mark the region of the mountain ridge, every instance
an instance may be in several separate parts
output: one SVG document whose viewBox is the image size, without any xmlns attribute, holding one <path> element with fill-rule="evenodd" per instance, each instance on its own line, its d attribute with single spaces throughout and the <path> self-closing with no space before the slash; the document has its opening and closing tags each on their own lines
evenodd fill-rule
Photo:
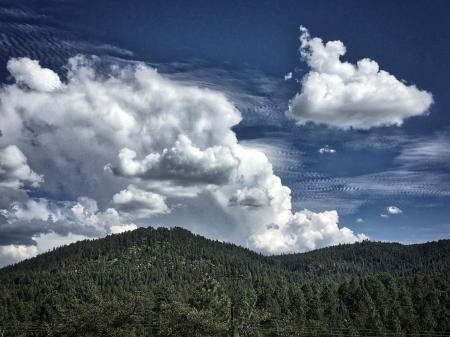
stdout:
<svg viewBox="0 0 450 337">
<path fill-rule="evenodd" d="M 122 236 L 131 236 L 132 239 L 139 242 L 138 236 L 152 234 L 156 235 L 155 241 L 158 241 L 158 234 L 183 233 L 183 239 L 198 240 L 209 243 L 216 246 L 221 249 L 229 249 L 233 251 L 238 250 L 257 259 L 262 259 L 285 267 L 289 263 L 295 264 L 286 268 L 292 271 L 296 271 L 309 272 L 294 262 L 310 263 L 320 257 L 325 266 L 330 267 L 331 264 L 336 264 L 337 259 L 348 262 L 358 258 L 358 253 L 369 253 L 371 257 L 375 257 L 372 250 L 376 248 L 378 253 L 382 252 L 386 255 L 393 253 L 402 255 L 403 258 L 407 258 L 409 253 L 411 257 L 417 258 L 420 254 L 422 258 L 426 257 L 435 250 L 439 250 L 446 262 L 450 267 L 450 239 L 444 239 L 422 243 L 406 244 L 395 242 L 386 242 L 365 240 L 361 242 L 347 243 L 324 247 L 305 252 L 270 255 L 262 254 L 245 247 L 232 243 L 209 239 L 199 234 L 194 233 L 181 227 L 142 227 L 135 230 L 117 234 L 112 234 L 100 239 L 88 239 L 79 241 L 56 248 L 32 258 L 1 268 L 0 271 L 5 270 L 13 269 L 23 264 L 27 265 L 36 259 L 41 259 L 41 256 L 50 256 L 61 250 L 72 249 L 79 245 L 83 245 L 102 240 L 115 240 L 115 238 Z M 170 242 L 170 234 L 164 241 Z M 378 256 L 378 262 L 382 259 Z M 388 270 L 377 270 L 380 271 L 390 271 Z"/>
</svg>

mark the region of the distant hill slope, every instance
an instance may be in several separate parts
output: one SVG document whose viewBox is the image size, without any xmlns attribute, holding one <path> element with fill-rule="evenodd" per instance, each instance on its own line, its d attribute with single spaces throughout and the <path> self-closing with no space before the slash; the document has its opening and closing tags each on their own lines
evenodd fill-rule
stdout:
<svg viewBox="0 0 450 337">
<path fill-rule="evenodd" d="M 0 334 L 5 327 L 5 336 L 153 336 L 227 336 L 238 331 L 241 336 L 303 336 L 320 331 L 338 336 L 383 336 L 388 332 L 405 336 L 423 331 L 433 334 L 444 333 L 450 325 L 450 240 L 408 246 L 392 243 L 368 242 L 330 247 L 306 253 L 267 257 L 235 245 L 206 239 L 181 228 L 167 229 L 140 228 L 134 231 L 97 240 L 77 242 L 0 270 Z"/>
<path fill-rule="evenodd" d="M 272 257 L 282 266 L 291 271 L 295 271 L 304 273 L 308 275 L 326 275 L 347 273 L 354 275 L 360 275 L 368 273 L 389 272 L 398 274 L 405 273 L 425 272 L 436 271 L 448 271 L 450 266 L 450 240 L 442 240 L 435 242 L 430 242 L 422 244 L 404 245 L 397 243 L 373 242 L 366 241 L 353 244 L 348 244 L 324 248 L 305 253 Z"/>
</svg>

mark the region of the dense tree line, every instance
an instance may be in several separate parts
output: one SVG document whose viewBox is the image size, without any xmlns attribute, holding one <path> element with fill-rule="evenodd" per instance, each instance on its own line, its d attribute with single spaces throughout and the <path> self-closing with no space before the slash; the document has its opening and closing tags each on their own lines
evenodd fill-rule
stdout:
<svg viewBox="0 0 450 337">
<path fill-rule="evenodd" d="M 450 240 L 419 245 L 405 246 L 387 243 L 365 242 L 322 249 L 307 253 L 268 257 L 234 245 L 208 240 L 182 229 L 148 228 L 109 237 L 99 240 L 78 242 L 0 270 L 0 336 L 56 336 L 323 336 L 418 336 L 426 331 L 429 337 L 438 335 L 447 336 L 450 324 Z"/>
</svg>

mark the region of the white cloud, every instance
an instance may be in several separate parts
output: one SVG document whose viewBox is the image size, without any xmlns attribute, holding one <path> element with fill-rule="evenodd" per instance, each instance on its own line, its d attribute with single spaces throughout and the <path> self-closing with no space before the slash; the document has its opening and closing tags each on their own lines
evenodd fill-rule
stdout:
<svg viewBox="0 0 450 337">
<path fill-rule="evenodd" d="M 341 243 L 351 243 L 367 239 L 363 233 L 356 236 L 351 230 L 345 227 L 341 228 L 338 227 L 338 215 L 336 211 L 328 211 L 316 213 L 307 210 L 303 210 L 294 214 L 286 226 L 282 228 L 275 228 L 269 229 L 262 233 L 254 235 L 252 238 L 256 243 L 257 246 L 261 246 L 268 250 L 274 250 L 280 252 L 305 251 L 318 248 L 317 242 L 324 246 L 335 245 Z"/>
<path fill-rule="evenodd" d="M 407 118 L 425 114 L 433 102 L 432 94 L 418 89 L 415 85 L 408 85 L 386 71 L 380 70 L 377 62 L 367 58 L 359 60 L 356 65 L 345 61 L 341 61 L 340 57 L 345 55 L 346 47 L 340 40 L 323 43 L 322 39 L 316 37 L 312 38 L 306 28 L 301 27 L 301 53 L 311 70 L 302 78 L 302 91 L 292 99 L 288 114 L 302 124 L 309 122 L 328 125 L 344 129 L 352 128 L 361 129 L 383 126 L 401 125 Z"/>
<path fill-rule="evenodd" d="M 66 201 L 62 202 L 45 199 L 28 199 L 22 202 L 15 202 L 7 209 L 0 210 L 0 245 L 5 245 L 9 239 L 13 244 L 36 244 L 35 238 L 41 235 L 54 233 L 60 236 L 75 235 L 80 235 L 84 237 L 100 237 L 112 232 L 113 228 L 117 228 L 130 225 L 126 213 L 121 214 L 114 208 L 110 207 L 103 211 L 99 210 L 96 200 L 86 197 L 81 197 L 76 201 Z"/>
<path fill-rule="evenodd" d="M 8 61 L 7 68 L 10 73 L 15 79 L 17 83 L 25 85 L 29 88 L 38 91 L 49 92 L 59 88 L 62 84 L 58 75 L 50 69 L 44 68 L 41 67 L 38 61 L 29 59 L 30 58 L 13 58 Z"/>
<path fill-rule="evenodd" d="M 68 235 L 60 235 L 53 232 L 51 233 L 43 234 L 33 237 L 35 243 L 30 245 L 15 244 L 0 246 L 0 267 L 15 263 L 27 258 L 31 258 L 41 253 L 44 253 L 54 248 L 72 243 L 78 241 L 88 239 L 86 236 L 69 233 Z"/>
<path fill-rule="evenodd" d="M 9 244 L 11 245 L 0 246 L 0 267 L 16 263 L 16 262 L 36 256 L 38 253 L 38 248 L 33 245 L 23 245 Z"/>
<path fill-rule="evenodd" d="M 165 201 L 167 198 L 159 194 L 142 190 L 133 185 L 129 185 L 128 187 L 113 196 L 113 203 L 115 204 L 115 208 L 120 211 L 126 213 L 130 213 L 131 215 L 144 217 L 145 216 L 150 216 L 154 214 L 160 214 L 169 212 L 169 209 Z"/>
<path fill-rule="evenodd" d="M 389 214 L 394 215 L 401 214 L 403 211 L 399 208 L 396 206 L 388 206 L 386 209 Z"/>
<path fill-rule="evenodd" d="M 0 139 L 0 144 L 18 144 L 27 154 L 31 166 L 45 175 L 46 180 L 39 190 L 50 195 L 63 192 L 70 201 L 34 200 L 16 202 L 13 207 L 3 212 L 6 222 L 0 225 L 0 230 L 5 241 L 27 242 L 40 235 L 52 233 L 96 237 L 134 227 L 142 223 L 151 224 L 181 225 L 204 235 L 241 244 L 249 244 L 251 248 L 270 253 L 296 251 L 322 247 L 326 245 L 361 240 L 366 236 L 354 234 L 349 228 L 339 228 L 337 212 L 314 213 L 309 211 L 293 212 L 290 191 L 273 172 L 273 167 L 267 156 L 258 148 L 238 142 L 232 128 L 240 122 L 241 114 L 223 94 L 167 79 L 155 70 L 143 64 L 120 66 L 116 64 L 101 67 L 107 74 L 96 71 L 99 60 L 79 56 L 69 60 L 67 80 L 54 91 L 34 91 L 17 84 L 5 85 L 0 92 L 0 123 L 3 135 Z M 40 72 L 34 72 L 29 75 L 33 78 Z"/>
<path fill-rule="evenodd" d="M 293 75 L 292 72 L 287 73 L 284 77 L 284 80 L 288 80 L 292 79 Z"/>
<path fill-rule="evenodd" d="M 9 245 L 5 246 L 0 246 L 0 254 L 4 256 L 9 257 L 15 260 L 20 260 L 32 257 L 36 255 L 38 251 L 36 246 L 16 245 Z"/>
<path fill-rule="evenodd" d="M 56 233 L 52 232 L 45 234 L 40 234 L 37 236 L 33 237 L 33 239 L 36 243 L 38 253 L 43 253 L 48 251 L 54 248 L 73 243 L 77 241 L 90 239 L 89 237 L 82 235 L 70 233 L 66 235 L 60 235 Z"/>
<path fill-rule="evenodd" d="M 13 215 L 15 218 L 27 221 L 32 220 L 38 220 L 47 221 L 51 216 L 55 219 L 62 217 L 58 215 L 50 210 L 48 201 L 45 199 L 38 199 L 36 200 L 30 199 L 25 202 L 19 203 L 14 202 L 11 206 L 11 211 L 7 213 L 5 212 L 3 213 L 9 217 Z"/>
<path fill-rule="evenodd" d="M 332 148 L 330 148 L 327 144 L 326 146 L 319 149 L 318 152 L 321 154 L 332 154 L 336 153 L 336 150 Z"/>
<path fill-rule="evenodd" d="M 95 200 L 85 197 L 81 197 L 70 209 L 70 214 L 66 217 L 65 221 L 71 221 L 75 226 L 80 228 L 87 227 L 88 231 L 84 230 L 76 234 L 93 234 L 88 230 L 94 230 L 94 234 L 100 235 L 112 232 L 112 228 L 118 228 L 118 226 L 127 226 L 131 224 L 123 224 L 123 219 L 119 213 L 115 208 L 108 208 L 104 211 L 100 211 Z"/>
<path fill-rule="evenodd" d="M 357 218 L 356 221 L 358 223 L 364 223 L 364 219 L 362 218 Z"/>
<path fill-rule="evenodd" d="M 129 231 L 132 231 L 138 228 L 137 227 L 135 224 L 128 224 L 126 225 L 117 225 L 110 227 L 112 235 L 113 234 L 117 234 Z"/>
<path fill-rule="evenodd" d="M 0 187 L 20 188 L 26 185 L 30 185 L 33 187 L 38 187 L 43 180 L 43 177 L 32 171 L 27 162 L 27 159 L 17 146 L 13 145 L 9 145 L 3 148 L 0 147 Z"/>
<path fill-rule="evenodd" d="M 389 215 L 382 213 L 381 212 L 380 217 L 385 218 L 389 218 Z"/>
</svg>

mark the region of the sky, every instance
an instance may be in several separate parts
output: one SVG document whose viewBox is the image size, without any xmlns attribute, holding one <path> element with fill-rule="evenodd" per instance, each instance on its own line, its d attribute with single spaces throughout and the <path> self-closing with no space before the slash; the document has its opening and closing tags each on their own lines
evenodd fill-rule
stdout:
<svg viewBox="0 0 450 337">
<path fill-rule="evenodd" d="M 301 252 L 342 243 L 370 240 L 415 243 L 450 238 L 450 30 L 448 1 L 345 1 L 143 1 L 27 0 L 18 2 L 1 0 L 0 11 L 0 267 L 74 241 L 97 238 L 145 226 L 181 226 L 209 238 L 232 242 L 266 254 Z"/>
</svg>

